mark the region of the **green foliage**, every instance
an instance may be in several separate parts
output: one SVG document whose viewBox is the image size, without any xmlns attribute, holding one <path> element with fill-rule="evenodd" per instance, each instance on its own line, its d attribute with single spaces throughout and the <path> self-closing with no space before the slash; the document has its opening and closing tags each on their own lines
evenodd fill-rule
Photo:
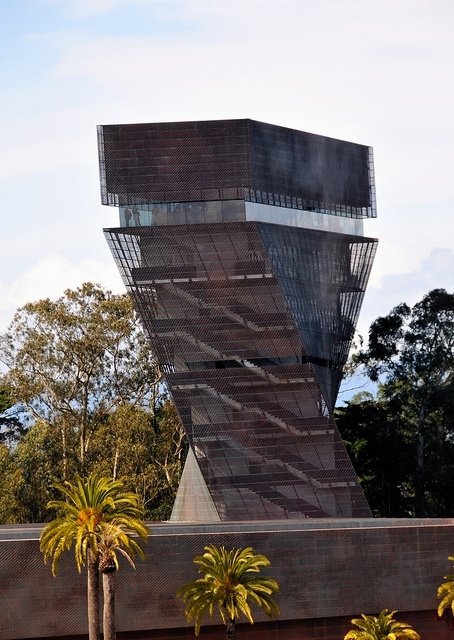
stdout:
<svg viewBox="0 0 454 640">
<path fill-rule="evenodd" d="M 449 574 L 443 577 L 445 581 L 441 583 L 437 590 L 437 596 L 440 601 L 438 605 L 437 612 L 438 616 L 446 618 L 451 624 L 454 617 L 454 574 Z M 448 556 L 449 561 L 454 562 L 454 556 Z"/>
<path fill-rule="evenodd" d="M 0 443 L 0 480 L 2 489 L 0 493 L 0 523 L 5 524 L 10 524 L 26 521 L 23 506 L 16 498 L 16 494 L 18 487 L 23 485 L 23 479 L 21 471 L 15 467 L 10 450 L 6 445 Z"/>
<path fill-rule="evenodd" d="M 126 558 L 130 565 L 135 568 L 134 560 L 137 555 L 143 560 L 145 556 L 143 549 L 140 545 L 123 527 L 111 522 L 106 522 L 99 525 L 99 530 L 96 534 L 97 548 L 99 559 L 99 570 L 103 573 L 111 573 L 119 569 L 118 554 Z"/>
<path fill-rule="evenodd" d="M 153 415 L 141 408 L 125 405 L 107 417 L 105 423 L 96 431 L 87 461 L 87 467 L 99 476 L 108 476 L 121 479 L 126 490 L 136 493 L 145 508 L 146 520 L 166 520 L 170 515 L 187 450 L 187 441 L 173 403 L 165 401 Z M 62 444 L 58 429 L 38 420 L 13 449 L 0 443 L 0 480 L 2 487 L 0 498 L 0 523 L 46 522 L 52 516 L 46 508 L 47 501 L 57 498 L 54 483 L 63 482 Z M 71 475 L 70 481 L 76 477 Z"/>
<path fill-rule="evenodd" d="M 165 399 L 156 366 L 128 296 L 114 296 L 97 285 L 88 283 L 73 291 L 69 290 L 57 301 L 43 300 L 28 304 L 18 310 L 6 334 L 0 338 L 0 358 L 10 367 L 0 385 L 0 421 L 7 411 L 8 425 L 0 423 L 0 442 L 6 445 L 0 455 L 0 480 L 3 490 L 0 500 L 0 523 L 42 522 L 50 518 L 45 504 L 56 497 L 54 485 L 89 473 L 121 479 L 127 489 L 137 494 L 144 505 L 147 519 L 167 519 L 170 515 L 187 450 L 186 438 L 173 404 Z M 12 421 L 12 409 L 17 401 L 34 419 L 29 428 Z"/>
<path fill-rule="evenodd" d="M 46 508 L 47 502 L 57 496 L 53 484 L 62 477 L 62 459 L 61 442 L 53 429 L 47 423 L 37 422 L 29 430 L 16 446 L 11 455 L 15 469 L 20 475 L 20 481 L 16 484 L 15 493 L 15 502 L 21 506 L 23 522 L 43 522 L 49 518 Z"/>
<path fill-rule="evenodd" d="M 420 635 L 408 624 L 404 622 L 398 622 L 393 618 L 397 611 L 393 611 L 389 612 L 387 609 L 383 609 L 377 617 L 370 615 L 361 614 L 361 618 L 353 619 L 351 621 L 358 629 L 351 630 L 345 635 L 344 640 L 420 640 Z"/>
<path fill-rule="evenodd" d="M 413 407 L 403 398 L 397 385 L 393 388 L 387 385 L 385 389 L 381 389 L 377 397 L 359 401 L 354 398 L 344 406 L 335 409 L 336 422 L 374 515 L 378 517 L 414 517 L 416 513 L 417 455 L 418 447 L 418 430 L 415 424 Z M 452 480 L 454 469 L 454 436 L 453 411 L 446 402 L 427 417 L 425 426 L 424 459 L 424 491 L 425 513 L 431 517 L 446 517 L 452 514 L 454 507 L 454 486 Z"/>
<path fill-rule="evenodd" d="M 10 446 L 14 445 L 26 431 L 26 428 L 20 419 L 18 413 L 19 413 L 12 396 L 11 390 L 6 384 L 0 384 L 0 442 L 4 442 Z"/>
<path fill-rule="evenodd" d="M 361 445 L 347 426 L 344 436 L 354 453 L 362 446 L 365 456 L 373 457 L 373 452 L 367 441 L 374 438 L 373 429 L 377 427 L 381 437 L 386 433 L 395 447 L 401 447 L 401 452 L 393 454 L 390 447 L 381 453 L 387 455 L 385 465 L 402 464 L 402 473 L 396 482 L 402 490 L 403 501 L 391 515 L 403 515 L 406 510 L 419 517 L 430 515 L 444 515 L 454 505 L 454 496 L 449 479 L 452 475 L 454 459 L 454 424 L 453 420 L 454 398 L 454 296 L 441 289 L 434 289 L 411 309 L 405 303 L 396 307 L 385 317 L 379 318 L 370 326 L 368 347 L 357 354 L 354 360 L 364 366 L 371 379 L 380 382 L 380 396 L 374 407 L 363 401 L 356 409 L 350 405 L 343 413 L 345 426 L 352 419 L 353 428 L 358 427 L 358 421 L 367 421 L 367 435 L 363 432 Z M 375 469 L 369 469 L 356 468 L 366 483 L 372 477 L 379 480 L 385 477 Z M 395 482 L 394 472 L 387 469 L 385 473 L 388 486 Z M 378 511 L 384 516 L 388 509 L 382 505 Z M 410 461 L 414 471 L 409 470 L 405 459 Z"/>
<path fill-rule="evenodd" d="M 212 617 L 216 608 L 223 623 L 227 625 L 231 622 L 235 622 L 243 614 L 249 622 L 253 623 L 251 604 L 258 606 L 270 617 L 276 617 L 280 612 L 272 597 L 275 592 L 279 591 L 279 585 L 274 579 L 265 577 L 260 579 L 256 574 L 260 572 L 260 568 L 269 566 L 270 562 L 265 555 L 256 555 L 251 547 L 227 551 L 223 546 L 207 545 L 203 555 L 195 557 L 194 561 L 199 567 L 198 572 L 204 574 L 203 577 L 190 582 L 179 589 L 177 595 L 182 598 L 185 604 L 185 614 L 188 621 L 195 621 L 195 635 L 199 635 L 202 618 L 206 612 Z"/>
<path fill-rule="evenodd" d="M 337 408 L 335 414 L 336 422 L 356 471 L 360 482 L 373 513 L 377 517 L 406 517 L 414 515 L 414 489 L 415 445 L 413 435 L 406 422 L 400 419 L 388 402 L 382 398 L 377 399 L 371 398 L 361 401 L 354 398 L 343 407 Z"/>
<path fill-rule="evenodd" d="M 10 369 L 4 378 L 13 402 L 21 402 L 34 417 L 59 429 L 61 440 L 65 479 L 75 472 L 84 473 L 94 434 L 110 413 L 123 404 L 142 406 L 153 403 L 155 391 L 154 386 L 159 376 L 148 345 L 128 296 L 115 296 L 95 284 L 87 283 L 75 290 L 68 290 L 56 302 L 47 299 L 27 304 L 17 311 L 7 332 L 0 340 L 0 358 Z"/>
<path fill-rule="evenodd" d="M 19 441 L 15 447 L 2 446 L 0 458 L 0 482 L 2 486 L 2 493 L 0 497 L 0 523 L 6 524 L 15 523 L 40 522 L 46 521 L 49 517 L 46 507 L 47 502 L 57 496 L 52 484 L 62 479 L 62 467 L 61 444 L 58 436 L 48 424 L 37 421 Z"/>
<path fill-rule="evenodd" d="M 6 387 L 0 386 L 0 415 L 2 414 L 13 405 L 13 403 L 10 398 L 10 394 Z"/>
<path fill-rule="evenodd" d="M 187 442 L 180 420 L 173 404 L 166 400 L 153 415 L 138 407 L 124 406 L 113 412 L 97 432 L 93 442 L 89 465 L 97 473 L 121 478 L 129 489 L 137 492 L 145 508 L 146 518 L 152 520 L 166 520 L 170 515 L 187 451 Z"/>
<path fill-rule="evenodd" d="M 85 479 L 78 477 L 74 483 L 67 482 L 55 486 L 63 495 L 66 500 L 51 500 L 46 507 L 57 511 L 57 517 L 45 526 L 41 534 L 40 541 L 40 549 L 44 555 L 45 562 L 52 560 L 52 574 L 56 575 L 61 554 L 74 547 L 76 565 L 79 572 L 87 561 L 87 554 L 90 549 L 94 559 L 99 558 L 99 544 L 102 527 L 107 524 L 113 525 L 118 530 L 137 534 L 142 540 L 147 541 L 148 529 L 142 522 L 143 510 L 136 494 L 124 491 L 122 482 L 111 478 L 100 477 L 93 474 Z M 132 548 L 136 549 L 136 542 Z"/>
</svg>

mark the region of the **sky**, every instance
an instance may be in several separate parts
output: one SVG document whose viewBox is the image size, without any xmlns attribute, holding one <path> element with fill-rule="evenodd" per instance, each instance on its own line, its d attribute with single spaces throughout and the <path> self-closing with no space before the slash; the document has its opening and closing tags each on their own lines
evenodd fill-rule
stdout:
<svg viewBox="0 0 454 640">
<path fill-rule="evenodd" d="M 374 148 L 378 219 L 365 221 L 365 235 L 379 238 L 379 247 L 359 323 L 359 331 L 365 335 L 371 321 L 402 301 L 413 304 L 435 286 L 454 290 L 454 37 L 454 1 L 448 0 L 170 0 L 2 0 L 0 8 L 0 76 L 3 89 L 0 104 L 0 192 L 2 196 L 0 238 L 0 332 L 5 331 L 16 309 L 28 301 L 57 296 L 87 280 L 97 282 L 117 293 L 124 290 L 101 229 L 118 225 L 118 210 L 100 204 L 96 124 L 235 118 L 250 118 L 367 145 Z"/>
</svg>

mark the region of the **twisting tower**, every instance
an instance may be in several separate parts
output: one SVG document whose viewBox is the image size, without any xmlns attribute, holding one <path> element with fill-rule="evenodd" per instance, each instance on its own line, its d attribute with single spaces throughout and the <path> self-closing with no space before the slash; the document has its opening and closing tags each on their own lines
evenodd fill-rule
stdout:
<svg viewBox="0 0 454 640">
<path fill-rule="evenodd" d="M 172 517 L 181 520 L 246 520 L 370 515 L 370 511 L 332 417 L 332 413 L 376 248 L 376 240 L 363 236 L 363 218 L 376 216 L 372 152 L 369 147 L 245 119 L 234 120 L 99 126 L 98 130 L 102 203 L 119 207 L 121 226 L 104 232 L 124 281 L 149 336 L 191 444 Z"/>
</svg>

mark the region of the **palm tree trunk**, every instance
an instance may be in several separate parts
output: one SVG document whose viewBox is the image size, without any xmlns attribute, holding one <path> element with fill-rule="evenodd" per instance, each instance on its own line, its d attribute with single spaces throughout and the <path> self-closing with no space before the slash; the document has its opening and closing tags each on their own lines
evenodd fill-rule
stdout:
<svg viewBox="0 0 454 640">
<path fill-rule="evenodd" d="M 104 573 L 102 578 L 103 582 L 103 596 L 104 600 L 103 613 L 103 640 L 116 640 L 115 619 L 115 573 Z"/>
<path fill-rule="evenodd" d="M 229 619 L 227 620 L 226 629 L 226 640 L 235 640 L 236 631 L 235 624 L 235 619 Z"/>
<path fill-rule="evenodd" d="M 96 559 L 94 559 L 90 550 L 87 551 L 88 558 L 87 563 L 88 568 L 87 573 L 87 578 L 88 582 L 87 587 L 87 593 L 89 640 L 100 640 L 100 619 L 99 596 L 99 578 L 98 563 Z"/>
</svg>

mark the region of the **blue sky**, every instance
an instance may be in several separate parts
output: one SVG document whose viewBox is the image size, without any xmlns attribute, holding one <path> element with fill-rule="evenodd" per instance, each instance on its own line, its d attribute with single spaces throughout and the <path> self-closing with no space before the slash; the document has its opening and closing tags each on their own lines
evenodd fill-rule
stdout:
<svg viewBox="0 0 454 640">
<path fill-rule="evenodd" d="M 260 0 L 5 0 L 0 7 L 1 86 L 0 181 L 2 200 L 0 247 L 0 332 L 5 329 L 17 307 L 30 300 L 61 295 L 63 290 L 90 279 L 119 292 L 123 288 L 102 234 L 102 228 L 117 225 L 117 210 L 100 205 L 96 136 L 96 124 L 246 117 L 365 144 L 374 147 L 379 219 L 366 222 L 366 234 L 381 239 L 359 326 L 363 334 L 372 320 L 403 300 L 412 304 L 433 287 L 453 289 L 454 275 L 454 38 L 454 2 L 446 0 Z"/>
</svg>

